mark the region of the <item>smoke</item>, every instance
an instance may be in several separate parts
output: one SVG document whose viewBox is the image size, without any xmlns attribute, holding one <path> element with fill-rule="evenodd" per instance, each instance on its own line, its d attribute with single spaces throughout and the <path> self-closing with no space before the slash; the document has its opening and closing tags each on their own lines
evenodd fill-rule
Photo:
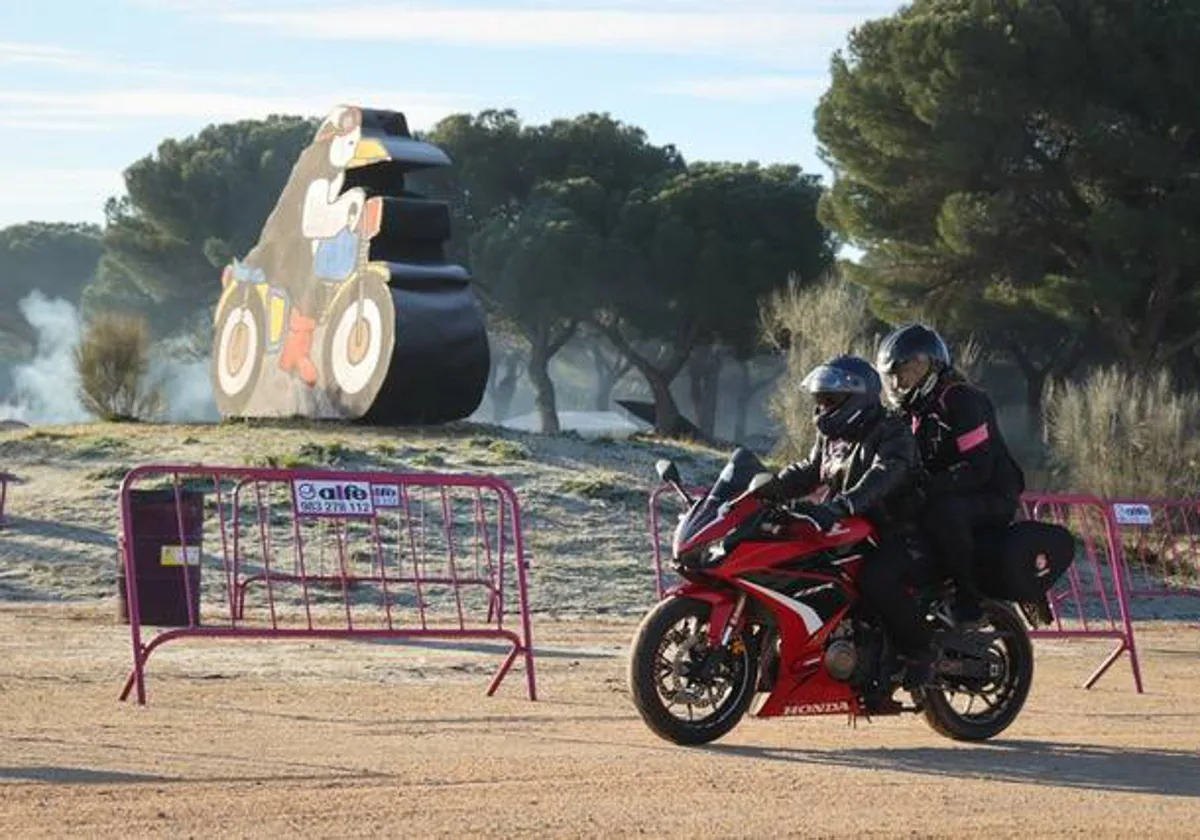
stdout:
<svg viewBox="0 0 1200 840">
<path fill-rule="evenodd" d="M 13 394 L 6 403 L 0 403 L 0 419 L 10 419 L 32 424 L 85 422 L 90 418 L 78 399 L 78 378 L 74 364 L 73 352 L 81 337 L 81 324 L 76 308 L 66 300 L 49 298 L 35 289 L 18 303 L 18 309 L 37 334 L 35 357 L 31 361 L 16 365 L 12 372 Z"/>
<path fill-rule="evenodd" d="M 208 355 L 196 359 L 188 341 L 184 339 L 177 341 L 164 341 L 156 345 L 150 370 L 150 379 L 161 387 L 163 399 L 163 421 L 180 423 L 219 422 L 221 418 L 213 394 Z"/>
<path fill-rule="evenodd" d="M 12 393 L 0 406 L 0 420 L 16 420 L 31 424 L 64 424 L 89 422 L 94 419 L 83 407 L 78 397 L 79 380 L 75 367 L 74 352 L 81 338 L 83 327 L 78 309 L 66 300 L 49 298 L 36 289 L 18 303 L 19 311 L 37 334 L 34 358 L 14 366 L 11 373 Z M 164 412 L 158 419 L 169 422 L 214 422 L 220 419 L 213 395 L 207 358 L 187 357 L 183 341 L 162 341 L 152 348 L 149 382 L 162 388 Z"/>
</svg>

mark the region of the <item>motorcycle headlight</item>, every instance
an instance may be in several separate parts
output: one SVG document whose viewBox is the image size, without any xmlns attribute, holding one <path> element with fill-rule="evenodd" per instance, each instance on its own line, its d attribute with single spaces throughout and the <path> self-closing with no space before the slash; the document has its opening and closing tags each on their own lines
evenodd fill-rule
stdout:
<svg viewBox="0 0 1200 840">
<path fill-rule="evenodd" d="M 675 565 L 681 568 L 701 569 L 716 567 L 724 561 L 726 553 L 725 545 L 723 540 L 717 540 L 710 543 L 689 549 L 686 553 L 677 555 L 674 561 Z"/>
</svg>

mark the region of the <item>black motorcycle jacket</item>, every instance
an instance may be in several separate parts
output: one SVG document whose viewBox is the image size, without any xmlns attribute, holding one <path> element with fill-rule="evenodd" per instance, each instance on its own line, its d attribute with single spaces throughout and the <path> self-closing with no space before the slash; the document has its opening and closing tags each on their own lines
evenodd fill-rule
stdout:
<svg viewBox="0 0 1200 840">
<path fill-rule="evenodd" d="M 830 502 L 843 508 L 850 515 L 865 515 L 879 527 L 899 525 L 909 520 L 913 512 L 913 487 L 919 462 L 915 440 L 904 418 L 886 412 L 880 406 L 878 419 L 858 441 L 828 439 L 819 434 L 808 458 L 784 468 L 778 475 L 780 496 L 791 498 L 803 497 L 822 485 L 828 486 L 831 495 Z"/>
<path fill-rule="evenodd" d="M 941 380 L 925 401 L 910 417 L 926 479 L 922 483 L 924 491 L 931 497 L 949 494 L 988 492 L 1001 495 L 1016 501 L 1024 489 L 1024 474 L 1012 457 L 996 421 L 994 406 L 986 394 L 968 383 L 954 370 L 942 374 Z"/>
</svg>

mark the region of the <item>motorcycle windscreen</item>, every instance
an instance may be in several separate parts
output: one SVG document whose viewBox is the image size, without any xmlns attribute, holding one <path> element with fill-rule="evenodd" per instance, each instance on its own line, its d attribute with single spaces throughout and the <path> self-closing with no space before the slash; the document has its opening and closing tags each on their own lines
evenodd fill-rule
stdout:
<svg viewBox="0 0 1200 840">
<path fill-rule="evenodd" d="M 721 506 L 739 496 L 747 490 L 755 476 L 764 472 L 769 472 L 758 457 L 749 450 L 739 447 L 731 455 L 719 476 L 707 495 L 690 511 L 678 533 L 676 542 L 685 542 L 718 517 Z"/>
</svg>

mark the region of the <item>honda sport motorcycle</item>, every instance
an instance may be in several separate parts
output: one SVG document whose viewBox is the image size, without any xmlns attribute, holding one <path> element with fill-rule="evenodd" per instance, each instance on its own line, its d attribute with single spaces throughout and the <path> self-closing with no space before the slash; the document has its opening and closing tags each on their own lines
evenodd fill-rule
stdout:
<svg viewBox="0 0 1200 840">
<path fill-rule="evenodd" d="M 666 740 L 685 745 L 708 743 L 728 733 L 749 710 L 756 717 L 846 714 L 851 717 L 920 712 L 934 730 L 955 740 L 976 741 L 992 738 L 1014 722 L 1033 682 L 1033 653 L 1026 626 L 1010 603 L 1018 603 L 1031 624 L 1050 622 L 1046 593 L 1071 563 L 1075 548 L 1073 535 L 1056 524 L 1016 521 L 999 533 L 980 536 L 977 563 L 985 595 L 985 620 L 976 628 L 959 630 L 949 616 L 953 585 L 927 561 L 913 564 L 930 567 L 913 591 L 933 632 L 935 661 L 933 682 L 910 692 L 911 704 L 902 704 L 891 697 L 900 688 L 896 658 L 878 620 L 860 600 L 856 582 L 864 554 L 871 549 L 876 532 L 867 518 L 849 517 L 824 534 L 804 512 L 804 502 L 786 506 L 761 500 L 755 491 L 773 477 L 752 453 L 738 448 L 710 491 L 700 499 L 690 499 L 673 462 L 659 461 L 659 476 L 683 497 L 688 507 L 675 531 L 672 549 L 673 568 L 684 580 L 646 615 L 633 639 L 630 658 L 630 688 L 635 705 L 650 729 Z"/>
</svg>

